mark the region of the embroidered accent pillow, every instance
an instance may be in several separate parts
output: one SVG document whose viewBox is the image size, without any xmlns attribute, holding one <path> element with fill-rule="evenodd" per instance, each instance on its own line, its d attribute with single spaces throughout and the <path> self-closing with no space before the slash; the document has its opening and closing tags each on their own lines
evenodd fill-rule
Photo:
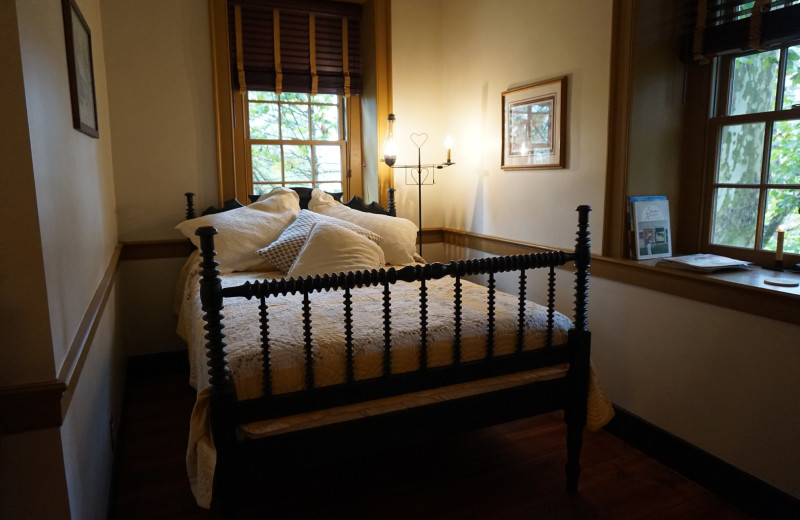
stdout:
<svg viewBox="0 0 800 520">
<path fill-rule="evenodd" d="M 308 237 L 313 225 L 319 222 L 326 222 L 354 232 L 367 238 L 376 244 L 380 244 L 381 240 L 380 235 L 355 224 L 332 217 L 312 212 L 308 210 L 300 210 L 295 221 L 284 230 L 276 240 L 267 246 L 256 251 L 257 254 L 282 271 L 287 273 L 296 260 Z"/>
<path fill-rule="evenodd" d="M 288 275 L 294 278 L 308 276 L 343 273 L 365 270 L 379 269 L 385 265 L 385 257 L 382 249 L 374 242 L 364 236 L 349 229 L 327 221 L 321 221 L 312 224 L 311 230 L 296 259 L 288 271 Z"/>
</svg>

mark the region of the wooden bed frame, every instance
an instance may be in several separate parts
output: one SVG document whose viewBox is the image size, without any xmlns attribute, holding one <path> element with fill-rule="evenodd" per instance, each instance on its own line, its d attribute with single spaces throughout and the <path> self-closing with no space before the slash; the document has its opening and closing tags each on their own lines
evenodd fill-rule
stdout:
<svg viewBox="0 0 800 520">
<path fill-rule="evenodd" d="M 251 281 L 235 287 L 223 288 L 214 256 L 214 227 L 198 228 L 201 245 L 201 270 L 200 293 L 204 314 L 210 382 L 210 420 L 217 456 L 214 484 L 214 504 L 227 514 L 238 509 L 240 488 L 238 479 L 251 460 L 272 460 L 281 454 L 308 453 L 312 446 L 377 450 L 392 443 L 413 441 L 440 434 L 478 428 L 556 410 L 564 410 L 567 433 L 566 489 L 571 493 L 577 492 L 583 431 L 586 423 L 590 367 L 590 332 L 587 327 L 590 244 L 588 226 L 589 206 L 578 206 L 578 228 L 574 253 L 560 251 L 439 263 L 275 281 Z M 501 390 L 310 429 L 243 442 L 237 440 L 237 425 L 460 383 L 569 362 L 567 375 L 558 379 L 539 381 Z M 227 366 L 222 308 L 226 297 L 259 298 L 265 394 L 260 398 L 236 402 Z M 305 370 L 305 391 L 272 395 L 268 330 L 280 324 L 269 323 L 265 298 L 289 293 L 303 295 Z M 330 290 L 342 290 L 345 329 L 347 382 L 335 386 L 315 387 L 312 352 L 311 293 Z M 355 380 L 352 341 L 352 327 L 369 325 L 352 323 L 351 292 L 365 286 L 383 286 L 384 376 L 369 380 Z M 391 285 L 398 281 L 420 282 L 420 369 L 411 373 L 391 374 Z M 455 291 L 453 364 L 442 367 L 427 367 L 427 302 L 425 281 L 453 277 Z M 461 279 L 468 275 L 488 275 L 487 332 L 486 358 L 463 363 L 460 358 L 461 302 Z M 515 354 L 493 355 L 495 273 L 519 271 L 519 330 Z M 522 351 L 522 323 L 525 313 L 526 269 L 548 269 L 548 346 L 537 350 Z M 566 345 L 551 345 L 555 294 L 555 267 L 575 262 L 574 317 Z M 187 195 L 187 217 L 194 217 L 191 198 Z"/>
</svg>

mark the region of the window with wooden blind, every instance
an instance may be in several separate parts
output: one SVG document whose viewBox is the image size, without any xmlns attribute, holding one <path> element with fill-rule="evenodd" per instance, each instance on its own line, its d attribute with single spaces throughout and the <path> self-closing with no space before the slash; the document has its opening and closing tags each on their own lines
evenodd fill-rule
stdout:
<svg viewBox="0 0 800 520">
<path fill-rule="evenodd" d="M 698 0 L 693 45 L 694 58 L 712 68 L 706 148 L 705 187 L 702 199 L 703 203 L 702 248 L 707 251 L 769 265 L 774 262 L 779 249 L 787 266 L 800 260 L 800 150 L 800 0 L 753 1 L 717 0 Z"/>
<path fill-rule="evenodd" d="M 363 89 L 361 61 L 361 5 L 357 3 L 309 0 L 211 0 L 211 22 L 217 107 L 220 191 L 223 201 L 234 197 L 244 202 L 249 194 L 267 192 L 275 186 L 303 186 L 343 192 L 346 198 L 363 192 L 360 107 L 359 97 Z"/>
</svg>

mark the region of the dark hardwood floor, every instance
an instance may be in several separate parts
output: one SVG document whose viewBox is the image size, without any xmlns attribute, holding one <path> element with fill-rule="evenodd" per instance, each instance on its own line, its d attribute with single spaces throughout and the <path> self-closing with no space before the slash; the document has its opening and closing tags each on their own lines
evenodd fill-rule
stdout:
<svg viewBox="0 0 800 520">
<path fill-rule="evenodd" d="M 298 465 L 272 468 L 249 486 L 246 518 L 301 519 L 657 519 L 743 519 L 748 517 L 696 484 L 631 447 L 607 432 L 589 432 L 585 435 L 579 495 L 570 497 L 564 492 L 565 428 L 558 414 L 548 414 L 412 446 L 395 447 L 385 452 L 317 466 L 297 455 Z M 197 507 L 190 492 L 184 458 L 194 392 L 183 370 L 141 369 L 129 374 L 116 461 L 114 492 L 109 518 L 115 519 L 217 519 L 218 514 Z"/>
</svg>

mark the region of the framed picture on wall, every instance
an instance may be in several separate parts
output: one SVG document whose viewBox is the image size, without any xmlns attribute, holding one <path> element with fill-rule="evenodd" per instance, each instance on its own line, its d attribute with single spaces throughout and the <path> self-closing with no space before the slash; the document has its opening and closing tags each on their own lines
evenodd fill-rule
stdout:
<svg viewBox="0 0 800 520">
<path fill-rule="evenodd" d="M 566 113 L 567 77 L 560 77 L 508 90 L 502 93 L 502 149 L 501 168 L 509 170 L 520 169 L 556 169 L 565 167 L 566 149 Z"/>
<path fill-rule="evenodd" d="M 97 120 L 96 102 L 91 40 L 91 34 L 87 23 L 74 0 L 62 0 L 62 7 L 64 22 L 71 105 L 74 128 L 96 139 L 99 135 Z"/>
</svg>

